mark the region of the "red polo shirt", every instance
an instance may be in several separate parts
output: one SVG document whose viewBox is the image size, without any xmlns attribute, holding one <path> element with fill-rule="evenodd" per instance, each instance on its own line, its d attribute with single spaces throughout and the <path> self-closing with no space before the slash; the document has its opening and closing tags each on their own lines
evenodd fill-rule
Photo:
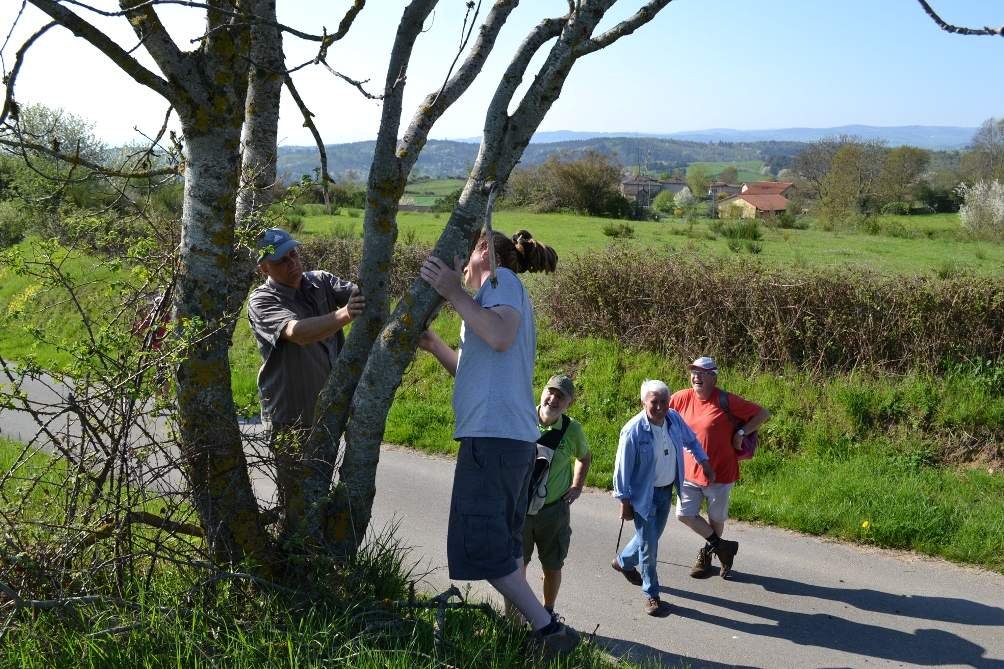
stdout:
<svg viewBox="0 0 1004 669">
<path fill-rule="evenodd" d="M 721 409 L 719 402 L 720 391 L 717 387 L 707 401 L 702 401 L 691 387 L 674 393 L 670 398 L 669 407 L 678 412 L 694 433 L 708 455 L 715 473 L 717 483 L 733 483 L 739 479 L 739 466 L 731 441 L 736 429 L 730 417 Z M 763 408 L 732 393 L 728 397 L 729 409 L 736 419 L 744 423 L 756 416 Z M 684 450 L 686 480 L 705 486 L 709 484 L 701 468 L 689 451 Z"/>
</svg>

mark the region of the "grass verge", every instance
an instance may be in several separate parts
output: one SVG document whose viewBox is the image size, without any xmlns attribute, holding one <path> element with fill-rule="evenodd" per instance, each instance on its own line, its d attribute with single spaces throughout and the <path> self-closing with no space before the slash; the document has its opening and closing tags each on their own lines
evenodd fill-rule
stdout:
<svg viewBox="0 0 1004 669">
<path fill-rule="evenodd" d="M 471 609 L 447 611 L 441 646 L 434 638 L 434 610 L 403 607 L 409 580 L 419 577 L 408 564 L 408 553 L 393 538 L 393 530 L 370 539 L 352 563 L 324 573 L 320 584 L 306 592 L 291 593 L 255 584 L 235 573 L 226 578 L 181 562 L 162 560 L 150 567 L 151 555 L 121 557 L 129 572 L 133 561 L 139 561 L 137 572 L 146 572 L 114 587 L 103 582 L 93 560 L 61 565 L 31 563 L 29 538 L 42 545 L 59 531 L 40 522 L 50 504 L 59 505 L 63 492 L 55 485 L 34 486 L 34 493 L 24 498 L 21 481 L 7 477 L 0 486 L 0 509 L 4 514 L 8 541 L 28 546 L 23 555 L 0 554 L 0 581 L 16 584 L 41 583 L 30 574 L 65 575 L 48 596 L 68 598 L 82 594 L 92 597 L 88 603 L 45 608 L 10 608 L 8 599 L 0 592 L 4 621 L 0 644 L 0 667 L 27 669 L 54 667 L 112 668 L 155 667 L 341 667 L 352 669 L 470 667 L 475 668 L 522 669 L 535 649 L 528 634 L 496 613 Z M 0 438 L 0 466 L 7 468 L 16 462 L 59 483 L 61 462 L 36 452 L 25 464 L 22 444 Z M 566 660 L 550 665 L 603 669 L 616 667 L 602 651 L 585 643 Z M 80 570 L 92 570 L 86 586 L 78 581 Z M 41 593 L 21 591 L 23 599 L 35 598 Z"/>
</svg>

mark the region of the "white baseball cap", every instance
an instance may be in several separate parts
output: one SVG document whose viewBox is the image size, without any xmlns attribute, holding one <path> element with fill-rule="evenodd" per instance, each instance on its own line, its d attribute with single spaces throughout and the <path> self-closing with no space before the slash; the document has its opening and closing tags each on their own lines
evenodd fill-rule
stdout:
<svg viewBox="0 0 1004 669">
<path fill-rule="evenodd" d="M 715 360 L 711 357 L 707 356 L 702 356 L 693 361 L 690 366 L 690 369 L 694 370 L 694 369 L 702 371 L 709 372 L 716 375 L 718 370 Z"/>
</svg>

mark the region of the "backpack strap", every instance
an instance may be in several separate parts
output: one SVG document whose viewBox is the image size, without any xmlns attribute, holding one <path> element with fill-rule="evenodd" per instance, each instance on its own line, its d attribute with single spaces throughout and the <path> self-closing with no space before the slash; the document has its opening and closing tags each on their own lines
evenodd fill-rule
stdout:
<svg viewBox="0 0 1004 669">
<path fill-rule="evenodd" d="M 719 388 L 719 405 L 723 412 L 728 416 L 734 427 L 737 430 L 745 424 L 739 421 L 731 411 L 729 406 L 728 393 L 723 389 Z"/>
<path fill-rule="evenodd" d="M 570 424 L 570 419 L 567 414 L 563 414 L 561 424 L 559 428 L 550 430 L 542 434 L 538 439 L 536 443 L 550 448 L 556 451 Z"/>
</svg>

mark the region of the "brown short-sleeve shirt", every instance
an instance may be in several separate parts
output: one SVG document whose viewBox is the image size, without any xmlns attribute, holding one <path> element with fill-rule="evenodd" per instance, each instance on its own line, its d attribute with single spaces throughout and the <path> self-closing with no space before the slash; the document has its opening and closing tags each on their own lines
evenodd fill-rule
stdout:
<svg viewBox="0 0 1004 669">
<path fill-rule="evenodd" d="M 269 278 L 252 292 L 248 307 L 248 316 L 263 362 L 257 378 L 263 419 L 277 425 L 310 424 L 317 398 L 344 341 L 344 334 L 340 331 L 323 341 L 302 346 L 282 339 L 280 335 L 288 322 L 327 314 L 345 305 L 355 285 L 324 271 L 305 272 L 299 289 L 281 285 Z"/>
</svg>

